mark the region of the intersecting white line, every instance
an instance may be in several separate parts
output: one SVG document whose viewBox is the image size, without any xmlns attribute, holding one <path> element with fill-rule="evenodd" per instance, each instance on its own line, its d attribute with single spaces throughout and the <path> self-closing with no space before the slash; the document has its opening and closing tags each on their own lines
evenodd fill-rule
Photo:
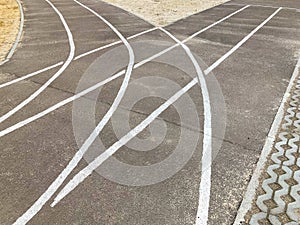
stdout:
<svg viewBox="0 0 300 225">
<path fill-rule="evenodd" d="M 26 75 L 20 77 L 13 80 L 9 81 L 5 83 L 0 84 L 0 89 L 11 85 L 21 81 L 40 74 L 47 71 L 57 67 L 63 64 L 63 62 L 60 62 L 55 64 L 44 68 Z M 89 55 L 99 51 L 119 44 L 123 42 L 121 41 L 117 41 L 100 47 L 81 54 L 77 56 L 73 59 L 74 61 L 82 58 Z M 142 35 L 153 31 L 159 29 L 156 27 L 149 29 L 138 33 L 131 36 L 126 39 L 129 40 L 130 40 L 137 37 Z"/>
<path fill-rule="evenodd" d="M 202 202 L 198 206 L 197 214 L 196 219 L 196 225 L 201 224 L 206 224 L 208 220 L 208 214 L 210 202 L 211 182 L 211 177 L 212 155 L 212 120 L 211 105 L 208 88 L 202 71 L 197 61 L 194 57 L 190 49 L 186 45 L 181 42 L 173 35 L 169 32 L 162 28 L 161 30 L 171 37 L 175 41 L 182 46 L 193 63 L 195 68 L 197 72 L 198 84 L 200 85 L 203 98 L 204 116 L 204 125 L 203 146 L 203 150 L 201 162 L 202 162 L 200 183 L 199 194 L 199 202 Z"/>
<path fill-rule="evenodd" d="M 134 64 L 134 53 L 132 47 L 123 35 L 109 22 L 105 18 L 101 16 L 93 10 L 76 0 L 73 1 L 93 14 L 103 21 L 107 26 L 111 28 L 114 32 L 119 37 L 126 47 L 128 51 L 129 56 L 129 60 L 127 68 L 124 79 L 117 95 L 112 105 L 107 112 L 100 122 L 95 130 L 91 135 L 86 141 L 82 147 L 82 149 L 78 151 L 63 171 L 48 188 L 40 197 L 22 216 L 18 218 L 14 225 L 22 225 L 28 222 L 36 215 L 62 184 L 63 182 L 78 164 L 86 150 L 89 146 L 102 130 L 107 123 L 110 119 L 117 108 L 123 97 L 127 88 L 130 79 Z"/>
<path fill-rule="evenodd" d="M 34 206 L 33 206 L 21 217 L 17 220 L 17 221 L 23 220 L 28 221 L 41 209 L 38 205 L 44 202 L 47 202 L 48 200 L 48 199 L 47 195 L 43 194 L 37 201 Z M 190 84 L 190 85 L 185 88 L 187 89 L 183 89 L 183 93 L 184 92 L 188 90 L 197 83 L 197 79 L 194 79 Z M 54 192 L 57 190 L 53 189 L 54 185 L 52 187 L 51 184 L 48 190 L 50 192 L 56 193 Z M 178 46 L 178 44 L 173 47 L 173 48 L 169 48 L 169 52 L 172 49 Z M 237 12 L 231 14 L 231 16 L 235 15 L 238 11 L 235 11 Z M 115 74 L 120 76 L 124 74 L 121 73 L 119 74 Z M 164 51 L 163 51 L 159 54 L 163 54 L 166 52 Z M 144 60 L 144 63 L 148 62 L 146 61 L 148 60 Z M 158 53 L 156 57 L 160 56 L 159 55 Z M 203 33 L 205 30 L 206 29 L 203 29 Z M 200 34 L 200 32 L 196 32 L 199 34 Z M 59 107 L 57 104 L 56 107 Z M 219 23 L 215 23 L 213 24 L 217 24 Z M 173 99 L 176 100 L 176 99 L 177 98 Z M 135 67 L 136 68 L 137 64 Z M 75 96 L 71 97 L 72 98 Z M 70 98 L 69 101 L 71 100 Z M 61 178 L 63 177 L 58 177 Z M 23 224 L 25 223 L 20 223 Z M 227 18 L 229 18 L 228 16 Z M 140 65 L 142 65 L 141 63 Z M 113 80 L 112 78 L 111 80 Z M 108 80 L 107 82 L 109 82 Z M 82 92 L 81 94 L 83 94 Z M 42 207 L 41 205 L 40 207 Z"/>
<path fill-rule="evenodd" d="M 75 175 L 66 185 L 59 193 L 51 205 L 53 207 L 61 200 L 71 192 L 90 175 L 96 169 L 104 162 L 120 149 L 123 146 L 142 131 L 164 111 L 186 92 L 196 84 L 198 83 L 198 78 L 199 77 L 195 78 L 183 88 L 179 91 L 153 112 L 143 121 L 138 125 L 96 158 L 87 166 Z M 251 32 L 251 33 L 244 38 L 231 49 L 227 53 L 208 68 L 205 72 L 207 76 L 212 70 L 212 69 L 219 65 L 238 49 L 243 44 L 252 36 L 271 19 L 282 9 L 280 7 L 271 15 Z M 206 185 L 210 186 L 211 169 L 207 168 L 204 168 L 204 180 L 200 181 L 200 196 L 202 193 L 202 197 L 199 199 L 199 205 L 204 203 L 200 201 L 204 201 L 205 207 L 208 207 L 207 203 L 209 195 L 202 192 L 201 191 L 208 191 L 205 187 Z M 197 212 L 197 216 L 196 225 L 206 225 L 208 220 L 208 209 L 204 212 Z M 211 156 L 210 152 L 205 152 L 203 156 L 202 160 L 206 161 L 211 162 Z M 207 163 L 203 163 L 207 166 L 212 166 L 205 164 Z M 201 187 L 205 189 L 201 190 Z"/>
<path fill-rule="evenodd" d="M 118 41 L 114 42 L 110 44 L 108 44 L 104 46 L 94 49 L 85 53 L 81 54 L 74 58 L 74 60 L 77 60 L 81 58 L 96 52 L 106 48 L 114 46 L 118 44 L 122 43 L 122 41 Z M 149 29 L 133 35 L 127 38 L 127 40 L 130 40 L 137 37 L 150 32 L 154 31 L 158 29 L 159 28 L 155 27 L 150 29 Z"/>
<path fill-rule="evenodd" d="M 59 11 L 49 0 L 45 0 L 53 9 L 59 17 L 67 33 L 70 50 L 69 49 L 69 54 L 67 59 L 60 69 L 45 83 L 36 91 L 26 99 L 19 104 L 11 110 L 2 116 L 0 118 L 0 123 L 1 123 L 17 112 L 21 109 L 28 104 L 38 96 L 56 79 L 60 76 L 69 65 L 73 59 L 75 52 L 75 46 L 72 34 L 68 25 L 63 16 Z"/>
<path fill-rule="evenodd" d="M 33 72 L 29 74 L 8 82 L 1 84 L 0 85 L 0 89 L 26 79 L 40 74 L 41 73 L 57 67 L 63 64 L 63 62 L 59 62 L 59 63 L 52 65 L 40 70 Z M 213 27 L 243 10 L 249 7 L 251 5 L 247 5 L 229 15 L 206 27 L 203 29 L 195 33 L 183 41 L 183 44 L 200 34 Z M 122 41 L 117 41 L 100 47 L 81 54 L 75 57 L 74 60 L 77 60 L 94 53 L 99 51 L 116 45 L 122 43 Z M 149 29 L 133 35 L 127 38 L 129 40 L 137 37 L 150 32 L 154 31 L 158 29 L 158 27 L 154 27 L 154 28 Z M 176 47 L 180 45 L 176 45 L 175 47 Z M 169 50 L 165 50 L 170 51 L 171 49 Z M 171 48 L 173 49 L 174 47 Z"/>
<path fill-rule="evenodd" d="M 85 90 L 78 93 L 73 96 L 66 99 L 58 103 L 39 113 L 26 119 L 11 126 L 1 131 L 0 132 L 0 137 L 4 136 L 24 126 L 41 118 L 59 108 L 85 95 L 110 82 L 119 77 L 124 75 L 126 70 L 122 70 L 116 74 L 96 84 Z M 208 30 L 208 28 L 211 28 L 216 25 L 229 18 L 235 15 L 245 9 L 249 7 L 250 6 L 245 6 L 240 9 L 234 12 L 212 24 L 206 27 L 195 33 L 186 39 L 182 41 L 184 43 L 191 39 L 191 37 L 194 37 Z M 138 68 L 147 63 L 179 46 L 179 44 L 174 44 L 176 45 L 171 46 L 164 50 L 140 62 L 135 64 L 134 69 Z"/>
</svg>

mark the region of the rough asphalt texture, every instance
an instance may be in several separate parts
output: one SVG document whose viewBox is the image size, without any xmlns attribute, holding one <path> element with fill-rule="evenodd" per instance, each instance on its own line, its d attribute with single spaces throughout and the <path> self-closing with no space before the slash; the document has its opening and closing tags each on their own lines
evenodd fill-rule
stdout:
<svg viewBox="0 0 300 225">
<path fill-rule="evenodd" d="M 283 9 L 278 14 L 217 68 L 213 72 L 219 83 L 223 93 L 226 105 L 227 121 L 226 131 L 222 146 L 213 162 L 212 173 L 212 184 L 209 215 L 209 224 L 232 224 L 250 177 L 299 56 L 297 52 L 300 47 L 300 12 L 292 9 Z M 184 168 L 173 177 L 155 185 L 143 187 L 128 187 L 109 181 L 95 172 L 53 209 L 48 203 L 28 224 L 179 224 L 194 224 L 198 205 L 198 193 L 201 173 L 200 168 L 202 148 L 202 131 L 189 130 L 200 136 L 197 150 Z M 72 104 L 68 104 L 52 113 L 5 136 L 0 138 L 0 200 L 0 224 L 11 224 L 31 206 L 65 167 L 78 149 L 73 133 L 72 122 Z M 66 33 L 58 17 L 45 1 L 35 0 L 24 0 L 25 19 L 24 34 L 20 45 L 11 60 L 0 68 L 0 78 L 1 84 L 66 59 L 69 51 Z M 203 33 L 187 43 L 191 50 L 200 57 L 207 65 L 211 65 L 273 13 L 276 9 L 266 7 L 252 6 Z M 77 55 L 120 39 L 101 20 L 70 0 L 54 0 L 53 3 L 64 16 L 74 36 Z M 110 49 L 106 49 L 73 62 L 59 78 L 37 98 L 9 119 L 0 124 L 0 131 L 37 113 L 74 94 L 79 80 L 91 63 Z M 165 28 L 181 40 L 224 17 L 243 6 L 233 4 L 257 4 L 277 7 L 282 6 L 300 9 L 300 3 L 293 1 L 252 1 L 238 0 L 213 8 L 173 23 Z M 132 153 L 125 147 L 115 156 L 129 163 L 154 163 L 171 153 L 182 129 L 178 124 L 178 114 L 171 108 L 160 116 L 168 125 L 168 143 L 164 143 L 148 155 Z M 85 0 L 81 2 L 92 8 L 109 21 L 126 37 L 151 28 L 150 24 L 120 9 L 95 0 Z M 59 69 L 55 68 L 39 75 L 0 90 L 0 114 L 3 115 L 36 90 Z M 192 79 L 182 72 L 151 62 L 133 72 L 132 79 L 155 74 L 174 80 L 182 87 Z M 123 78 L 119 78 L 103 87 L 98 103 L 97 119 L 102 118 L 117 94 Z M 131 112 L 133 126 L 152 112 L 161 103 L 157 99 L 152 102 L 145 101 L 135 106 L 135 110 Z M 173 41 L 161 31 L 153 31 L 134 40 L 158 40 Z M 199 115 L 203 115 L 202 97 L 197 86 L 188 92 L 196 104 Z M 109 123 L 100 138 L 108 147 L 117 140 Z M 72 175 L 87 165 L 83 159 Z M 201 129 L 204 118 L 200 118 Z"/>
</svg>

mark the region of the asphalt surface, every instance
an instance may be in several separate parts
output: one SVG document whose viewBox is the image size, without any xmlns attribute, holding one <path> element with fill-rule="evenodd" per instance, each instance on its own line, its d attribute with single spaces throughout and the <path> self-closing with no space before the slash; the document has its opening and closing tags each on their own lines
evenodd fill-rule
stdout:
<svg viewBox="0 0 300 225">
<path fill-rule="evenodd" d="M 200 65 L 203 71 L 212 65 L 273 14 L 278 7 L 284 7 L 235 51 L 227 57 L 207 76 L 207 80 L 217 78 L 209 84 L 218 84 L 223 94 L 220 98 L 217 85 L 210 87 L 213 113 L 220 109 L 224 100 L 226 112 L 226 127 L 224 138 L 221 131 L 214 131 L 213 153 L 208 224 L 232 224 L 250 178 L 299 56 L 300 41 L 300 12 L 294 8 L 300 8 L 300 3 L 293 1 L 232 1 L 178 21 L 164 28 L 180 40 L 184 39 L 249 4 L 253 5 L 208 29 L 185 43 L 201 60 Z M 172 155 L 183 133 L 196 139 L 196 146 L 190 160 L 174 176 L 155 184 L 137 187 L 116 183 L 94 172 L 59 203 L 51 208 L 55 195 L 29 220 L 29 224 L 195 224 L 198 207 L 206 204 L 199 201 L 199 189 L 202 175 L 201 166 L 205 113 L 200 87 L 196 84 L 184 96 L 190 96 L 199 122 L 193 122 L 193 112 L 184 122 L 173 106 L 162 113 L 157 121 L 164 121 L 167 128 L 166 137 L 160 145 L 147 152 L 134 151 L 124 146 L 114 155 L 116 159 L 131 165 L 152 165 Z M 12 224 L 26 212 L 65 168 L 78 150 L 85 139 L 78 141 L 74 132 L 74 120 L 73 103 L 69 103 L 38 119 L 0 137 L 0 224 Z M 70 51 L 67 33 L 58 15 L 45 0 L 23 0 L 25 18 L 24 33 L 20 44 L 10 61 L 0 67 L 0 83 L 4 83 L 66 60 Z M 117 48 L 115 58 L 108 58 L 107 68 L 124 61 L 121 70 L 127 67 L 128 53 L 122 44 L 103 49 L 71 62 L 64 72 L 39 95 L 25 106 L 0 124 L 0 135 L 8 128 L 74 95 L 80 80 L 94 61 Z M 119 40 L 118 36 L 99 18 L 71 0 L 51 1 L 64 17 L 73 35 L 76 56 Z M 154 28 L 151 24 L 123 10 L 96 0 L 80 1 L 102 16 L 127 38 L 135 34 Z M 39 74 L 0 89 L 0 115 L 4 115 L 37 90 L 60 69 L 61 65 Z M 130 83 L 142 78 L 157 76 L 175 82 L 181 89 L 194 78 L 176 67 L 158 62 L 149 62 L 132 71 Z M 157 29 L 129 40 L 136 54 L 136 63 L 141 58 L 148 57 L 175 43 L 166 33 Z M 130 129 L 136 126 L 165 101 L 161 98 L 147 97 L 130 108 L 121 103 L 120 125 L 123 119 L 122 113 L 130 112 Z M 96 102 L 94 115 L 98 123 L 114 102 L 124 78 L 120 77 L 103 86 Z M 103 145 L 107 148 L 119 140 L 112 127 L 110 120 L 100 135 Z M 150 41 L 165 43 L 149 49 L 144 44 L 145 52 L 135 48 L 137 41 Z M 89 164 L 83 159 L 55 194 L 60 191 L 74 175 Z M 213 125 L 224 122 L 220 111 L 212 116 Z M 130 93 L 138 94 L 142 91 L 130 85 L 124 97 L 130 98 Z M 94 129 L 82 123 L 85 137 Z M 87 102 L 94 100 L 95 92 L 82 98 Z M 180 54 L 174 50 L 167 53 L 169 60 Z M 194 68 L 187 57 L 179 61 Z M 149 135 L 148 127 L 139 137 L 146 139 Z M 126 176 L 128 171 L 116 171 L 119 177 Z M 96 83 L 102 79 L 87 81 L 87 87 Z M 86 112 L 83 107 L 80 119 L 84 122 Z M 165 94 L 168 98 L 175 94 L 173 90 Z M 194 147 L 187 142 L 184 150 Z M 130 130 L 124 127 L 121 134 L 125 134 Z M 107 77 L 118 71 L 108 71 Z M 215 149 L 221 141 L 221 149 Z M 184 158 L 184 154 L 177 156 Z"/>
</svg>

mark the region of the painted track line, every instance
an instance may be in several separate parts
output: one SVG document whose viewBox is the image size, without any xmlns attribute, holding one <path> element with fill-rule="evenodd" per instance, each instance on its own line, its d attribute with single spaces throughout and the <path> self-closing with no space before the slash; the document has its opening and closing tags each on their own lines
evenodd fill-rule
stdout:
<svg viewBox="0 0 300 225">
<path fill-rule="evenodd" d="M 106 46 L 100 47 L 95 49 L 82 54 L 75 57 L 74 60 L 77 60 L 81 58 L 96 52 L 104 49 L 110 47 L 114 46 L 118 44 L 122 43 L 122 41 L 117 41 L 115 42 L 114 42 L 110 44 L 104 45 Z M 159 28 L 155 27 L 150 29 L 149 29 L 133 35 L 127 38 L 127 40 L 130 40 L 137 37 L 156 30 Z"/>
<path fill-rule="evenodd" d="M 197 32 L 192 35 L 186 39 L 181 42 L 185 43 L 190 40 L 192 39 L 201 33 L 211 28 L 228 19 L 234 15 L 248 8 L 249 7 L 251 6 L 249 5 L 245 5 L 247 6 L 244 6 L 240 9 L 234 12 L 212 24 Z"/>
<path fill-rule="evenodd" d="M 1 123 L 17 112 L 33 100 L 40 94 L 56 79 L 60 76 L 69 65 L 71 63 L 75 53 L 75 46 L 72 34 L 68 26 L 68 25 L 63 16 L 59 11 L 49 0 L 45 0 L 53 9 L 59 17 L 67 33 L 70 48 L 69 55 L 67 59 L 60 69 L 45 83 L 36 91 L 26 99 L 14 108 L 2 116 L 0 118 L 0 123 Z"/>
<path fill-rule="evenodd" d="M 222 63 L 225 59 L 233 53 L 239 48 L 251 37 L 260 29 L 276 15 L 282 8 L 280 7 L 270 16 L 263 22 L 250 33 L 245 37 L 236 45 L 228 52 L 218 60 L 211 66 L 207 72 L 208 73 L 209 73 Z"/>
<path fill-rule="evenodd" d="M 195 78 L 183 88 L 174 95 L 152 113 L 143 121 L 137 126 L 116 142 L 88 165 L 74 176 L 59 193 L 51 205 L 52 207 L 54 206 L 71 192 L 82 182 L 96 169 L 104 162 L 120 149 L 124 145 L 137 135 L 144 129 L 165 110 L 171 105 L 179 98 L 194 86 L 198 83 L 198 78 L 199 77 Z M 222 62 L 229 57 L 232 53 L 238 49 L 234 47 L 227 52 L 224 56 L 220 58 L 222 60 L 217 60 L 218 64 L 214 63 L 204 72 L 207 76 L 212 70 L 212 68 L 215 68 Z M 260 25 L 265 24 L 279 12 L 281 8 L 279 8 L 270 16 L 257 27 L 264 27 Z M 245 43 L 250 37 L 247 34 L 248 39 L 241 39 L 243 40 L 235 45 L 241 47 L 241 42 Z M 207 224 L 207 221 L 198 219 L 198 224 L 203 225 Z M 258 29 L 255 28 L 250 34 L 253 36 Z M 203 185 L 211 185 L 205 182 L 209 181 L 207 180 L 203 181 Z M 204 154 L 204 155 L 209 157 L 209 154 Z M 231 54 L 227 54 L 229 51 Z M 234 49 L 234 51 L 231 50 Z"/>
<path fill-rule="evenodd" d="M 263 5 L 257 4 L 250 4 L 250 6 L 256 7 L 271 8 L 277 9 L 280 8 L 288 10 L 292 10 L 300 12 L 300 9 L 298 8 L 287 7 L 281 6 L 276 6 L 278 7 L 274 6 Z M 246 4 L 231 3 L 229 2 L 227 3 L 223 4 L 225 5 L 232 6 L 242 6 Z"/>
<path fill-rule="evenodd" d="M 96 16 L 101 20 L 109 27 L 113 30 L 115 34 L 119 37 L 126 47 L 128 51 L 129 56 L 129 60 L 127 68 L 124 79 L 117 95 L 113 103 L 105 115 L 100 122 L 95 130 L 95 132 L 91 134 L 90 138 L 86 140 L 82 147 L 83 151 L 78 151 L 72 159 L 67 166 L 48 188 L 40 197 L 22 216 L 18 218 L 14 225 L 21 225 L 25 224 L 31 220 L 41 209 L 57 190 L 68 176 L 78 164 L 83 156 L 85 152 L 85 148 L 87 149 L 91 141 L 96 138 L 110 119 L 117 108 L 123 97 L 129 83 L 135 60 L 134 56 L 134 52 L 131 46 L 124 36 L 109 22 L 105 18 L 101 16 L 93 10 L 76 0 L 72 0 L 76 3 L 90 12 Z"/>
<path fill-rule="evenodd" d="M 0 85 L 0 89 L 11 85 L 21 81 L 37 75 L 39 74 L 47 71 L 62 65 L 63 63 L 63 61 L 62 61 L 58 63 L 48 67 L 42 69 L 32 73 L 26 75 L 15 79 L 5 83 L 1 84 Z"/>
<path fill-rule="evenodd" d="M 10 60 L 14 53 L 19 43 L 23 32 L 24 20 L 24 14 L 22 5 L 20 1 L 21 0 L 17 0 L 18 7 L 20 12 L 20 20 L 19 31 L 17 35 L 16 39 L 12 47 L 7 55 L 5 60 L 1 62 L 0 61 L 0 66 L 4 64 Z"/>
<path fill-rule="evenodd" d="M 59 183 L 63 183 L 65 179 L 61 179 L 65 176 L 63 173 L 53 182 L 47 190 L 48 193 L 47 196 L 45 193 L 41 195 L 39 199 L 35 202 L 33 206 L 32 206 L 16 221 L 15 225 L 22 224 L 26 224 L 35 214 L 39 212 L 42 207 L 48 200 L 49 196 L 48 194 L 54 194 L 57 190 L 55 188 Z M 77 96 L 73 96 L 65 101 L 63 104 L 56 104 L 52 109 L 59 108 L 61 105 L 66 104 L 75 98 Z M 40 112 L 40 117 L 49 113 L 50 113 L 51 109 L 50 110 L 46 111 L 44 111 L 44 114 Z M 192 84 L 194 86 L 197 82 L 196 78 Z M 120 73 L 115 75 L 117 76 L 115 77 L 123 75 L 124 74 Z M 239 12 L 237 11 L 235 13 L 229 14 L 232 16 Z M 20 123 L 17 125 L 24 126 L 24 124 Z M 31 121 L 35 120 L 34 116 L 33 118 L 32 116 Z M 148 62 L 144 59 L 144 63 Z M 161 54 L 164 54 L 164 51 L 162 51 Z M 7 130 L 6 128 L 6 132 L 4 131 L 7 135 Z M 112 81 L 115 78 L 111 78 Z M 85 94 L 82 91 L 81 94 Z M 28 123 L 31 120 L 27 120 Z M 12 133 L 12 130 L 8 131 Z M 2 136 L 6 135 L 2 133 Z M 80 158 L 79 160 L 83 157 L 78 157 Z M 97 88 L 94 85 L 95 89 Z M 101 82 L 97 84 L 99 85 Z M 108 79 L 107 82 L 109 82 Z M 216 24 L 218 23 L 213 23 Z"/>
<path fill-rule="evenodd" d="M 191 60 L 197 72 L 198 84 L 200 84 L 202 96 L 203 96 L 204 118 L 204 125 L 203 148 L 203 152 L 201 161 L 202 163 L 201 172 L 201 176 L 199 192 L 199 201 L 196 219 L 196 225 L 207 224 L 210 201 L 211 183 L 211 176 L 212 154 L 212 121 L 211 106 L 208 88 L 202 71 L 197 61 L 194 57 L 190 49 L 186 45 L 181 42 L 173 35 L 169 32 L 162 28 L 159 29 L 164 32 L 176 42 L 181 45 L 181 46 L 185 51 Z"/>
<path fill-rule="evenodd" d="M 236 14 L 242 11 L 250 6 L 251 5 L 247 5 L 245 6 L 244 6 L 240 9 L 230 14 L 214 23 L 206 27 L 195 33 L 183 41 L 183 43 L 185 43 L 200 34 L 206 31 L 222 22 Z M 81 58 L 89 55 L 99 51 L 116 45 L 122 43 L 121 41 L 117 41 L 110 44 L 105 45 L 101 47 L 94 49 L 79 55 L 74 58 L 74 60 L 77 60 Z M 142 35 L 153 31 L 159 28 L 155 27 L 154 28 L 144 31 L 129 37 L 128 40 L 135 38 Z M 10 85 L 11 84 L 6 85 L 6 83 L 0 85 L 0 88 Z M 36 75 L 42 73 L 37 71 L 37 72 L 30 73 Z M 11 82 L 6 82 L 12 84 L 17 82 L 19 81 L 9 81 Z M 169 51 L 178 46 L 180 45 L 178 43 L 176 46 L 169 50 L 167 51 Z M 55 65 L 51 65 L 53 66 L 49 66 L 49 68 L 54 68 Z M 27 76 L 31 77 L 33 76 L 26 75 L 23 77 L 27 77 Z M 44 72 L 48 70 L 43 71 Z M 16 79 L 17 80 L 20 78 Z"/>
<path fill-rule="evenodd" d="M 237 214 L 235 221 L 233 225 L 239 225 L 244 222 L 244 218 L 247 213 L 252 207 L 252 202 L 256 194 L 256 190 L 259 185 L 259 181 L 261 173 L 264 169 L 268 158 L 272 150 L 273 146 L 275 142 L 277 133 L 280 128 L 281 123 L 284 117 L 286 105 L 291 96 L 291 91 L 294 85 L 300 71 L 300 56 L 296 65 L 288 86 L 282 100 L 279 108 L 267 137 L 258 162 L 255 170 L 249 183 L 244 197 L 240 207 Z"/>
<path fill-rule="evenodd" d="M 0 84 L 0 89 L 26 79 L 40 74 L 49 70 L 57 67 L 63 64 L 63 62 L 60 62 L 53 65 L 49 66 L 45 68 L 31 73 L 20 77 L 8 82 Z M 116 45 L 122 43 L 122 41 L 117 41 L 100 47 L 89 51 L 84 53 L 77 56 L 73 59 L 74 61 L 82 58 L 89 55 L 99 51 Z M 137 37 L 142 35 L 153 31 L 159 29 L 156 27 L 138 33 L 131 36 L 126 39 L 129 40 L 130 40 Z"/>
<path fill-rule="evenodd" d="M 89 93 L 121 76 L 125 74 L 125 70 L 123 70 L 109 78 L 96 84 L 85 90 L 56 104 L 45 110 L 16 124 L 1 131 L 0 132 L 0 138 L 26 125 L 39 119 L 57 109 L 83 96 Z M 245 9 L 249 7 L 250 6 L 246 6 L 236 11 L 221 19 L 205 28 L 202 29 L 186 39 L 182 41 L 184 43 L 191 39 L 191 37 L 194 37 L 208 30 L 208 28 L 211 28 L 225 20 L 223 19 L 225 18 L 227 19 L 235 15 Z M 164 54 L 179 46 L 179 44 L 174 44 L 176 45 L 171 46 L 164 50 L 136 64 L 135 63 L 134 69 L 138 68 L 143 65 Z"/>
</svg>

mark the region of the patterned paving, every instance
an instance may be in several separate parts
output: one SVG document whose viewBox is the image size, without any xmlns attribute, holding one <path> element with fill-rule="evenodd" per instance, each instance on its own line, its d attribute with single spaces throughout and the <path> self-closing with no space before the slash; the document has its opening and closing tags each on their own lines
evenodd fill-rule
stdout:
<svg viewBox="0 0 300 225">
<path fill-rule="evenodd" d="M 279 225 L 283 224 L 290 225 L 300 225 L 300 150 L 299 146 L 300 140 L 300 75 L 294 88 L 283 123 L 282 123 L 280 132 L 274 145 L 273 150 L 268 163 L 266 172 L 263 174 L 261 186 L 258 190 L 258 196 L 252 210 L 252 215 L 249 220 L 249 224 L 253 225 L 262 224 L 266 224 Z"/>
</svg>

